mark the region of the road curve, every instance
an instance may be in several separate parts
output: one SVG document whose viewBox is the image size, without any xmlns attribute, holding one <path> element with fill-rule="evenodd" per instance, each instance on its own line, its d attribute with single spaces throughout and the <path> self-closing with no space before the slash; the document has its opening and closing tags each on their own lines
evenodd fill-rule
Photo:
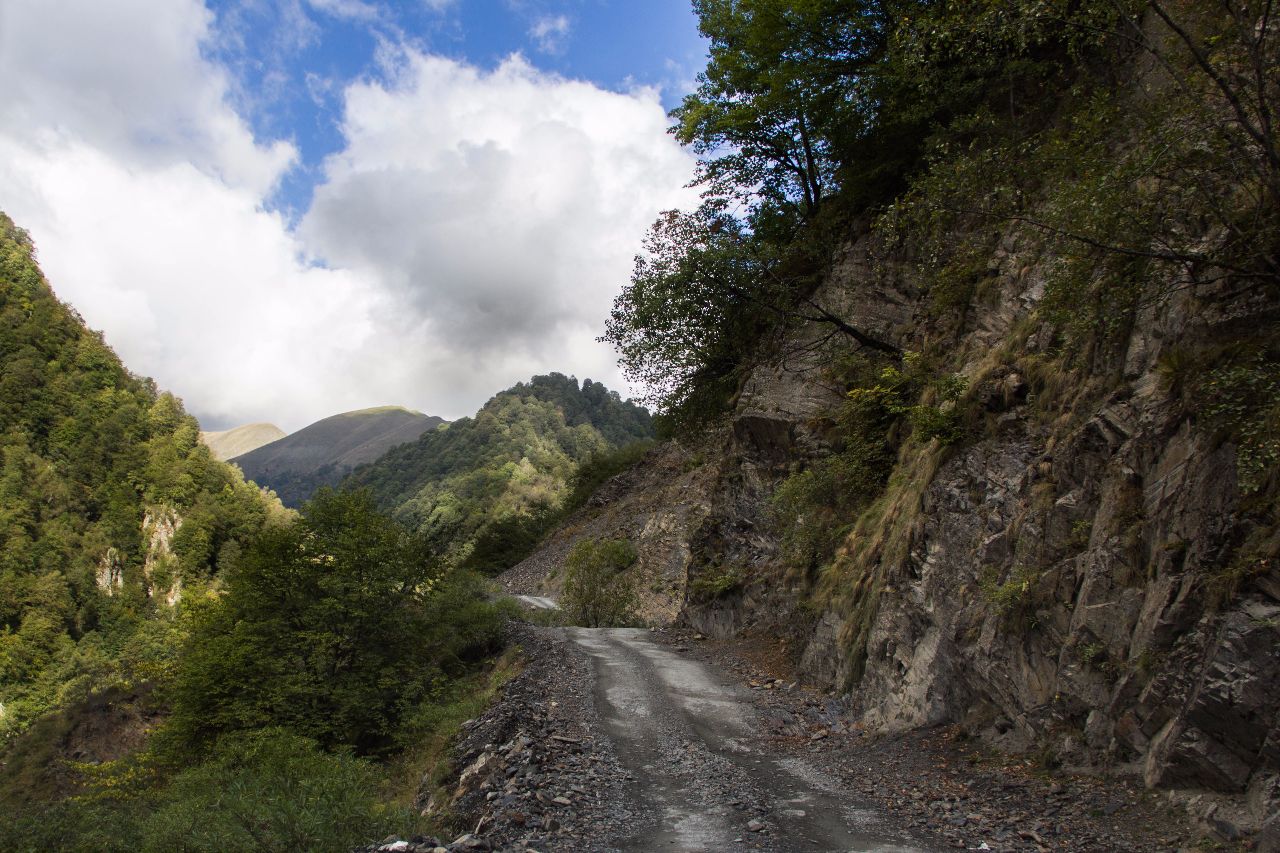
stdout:
<svg viewBox="0 0 1280 853">
<path fill-rule="evenodd" d="M 549 597 L 528 595 L 516 595 L 514 597 L 517 602 L 528 609 L 533 610 L 556 610 L 560 607 L 555 600 Z"/>
<path fill-rule="evenodd" d="M 705 851 L 712 850 L 861 851 L 868 853 L 906 853 L 930 849 L 894 828 L 883 813 L 844 789 L 833 777 L 799 755 L 771 750 L 747 691 L 711 667 L 689 659 L 651 640 L 646 629 L 570 629 L 567 636 L 589 656 L 596 672 L 594 703 L 633 782 L 635 797 L 647 806 L 648 820 L 616 843 L 623 850 Z"/>
</svg>

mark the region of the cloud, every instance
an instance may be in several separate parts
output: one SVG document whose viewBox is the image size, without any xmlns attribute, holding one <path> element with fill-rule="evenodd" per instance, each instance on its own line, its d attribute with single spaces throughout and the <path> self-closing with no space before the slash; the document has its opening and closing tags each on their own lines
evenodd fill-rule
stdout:
<svg viewBox="0 0 1280 853">
<path fill-rule="evenodd" d="M 562 50 L 567 39 L 571 28 L 570 21 L 564 14 L 552 16 L 542 16 L 536 19 L 529 29 L 528 34 L 540 51 L 546 53 L 558 53 Z"/>
<path fill-rule="evenodd" d="M 688 159 L 664 137 L 666 119 L 651 90 L 623 95 L 540 72 L 516 56 L 489 73 L 442 58 L 413 54 L 394 86 L 366 82 L 347 90 L 345 120 L 346 150 L 326 163 L 326 178 L 299 230 L 308 243 L 333 265 L 368 272 L 384 284 L 444 345 L 483 354 L 514 350 L 530 354 L 553 352 L 565 326 L 602 324 L 614 293 L 626 279 L 639 238 L 659 210 L 687 200 Z"/>
<path fill-rule="evenodd" d="M 308 4 L 314 9 L 335 18 L 368 23 L 381 20 L 382 14 L 378 7 L 362 0 L 307 0 Z"/>
<path fill-rule="evenodd" d="M 14 0 L 0 6 L 0 79 L 7 81 L 0 102 L 0 127 L 43 145 L 59 139 L 91 138 L 98 147 L 129 164 L 171 165 L 183 161 L 232 185 L 266 193 L 293 161 L 297 152 L 286 142 L 258 146 L 242 120 L 224 105 L 229 86 L 225 74 L 203 60 L 198 49 L 211 18 L 202 5 L 188 0 L 161 3 L 127 0 L 105 4 L 69 2 L 65 0 Z"/>
<path fill-rule="evenodd" d="M 101 330 L 131 368 L 179 394 L 210 429 L 266 419 L 292 430 L 336 411 L 395 402 L 450 417 L 471 413 L 491 394 L 534 373 L 559 370 L 619 384 L 613 353 L 595 340 L 645 229 L 660 209 L 689 202 L 690 161 L 664 133 L 666 118 L 653 90 L 616 93 L 538 71 L 516 56 L 487 72 L 403 46 L 385 47 L 388 79 L 359 81 L 341 90 L 343 149 L 325 161 L 312 206 L 295 229 L 265 202 L 297 154 L 287 142 L 257 139 L 235 108 L 226 71 L 201 52 L 211 35 L 209 13 L 195 0 L 123 0 L 109 5 L 17 0 L 0 5 L 0 78 L 10 82 L 0 97 L 0 206 L 32 232 L 54 289 Z"/>
<path fill-rule="evenodd" d="M 366 348 L 377 336 L 371 317 L 380 297 L 376 290 L 348 272 L 326 269 L 300 261 L 302 249 L 277 214 L 264 211 L 255 192 L 228 187 L 184 163 L 136 171 L 88 145 L 71 143 L 39 151 L 0 141 L 0 183 L 7 198 L 25 175 L 32 197 L 18 202 L 19 222 L 36 233 L 42 264 L 58 293 L 72 302 L 94 326 L 100 326 L 131 369 L 156 376 L 163 386 L 188 399 L 198 413 L 219 422 L 242 422 L 255 411 L 293 422 L 292 408 L 304 419 L 367 403 L 365 393 L 353 391 L 357 382 L 386 395 L 397 389 L 378 381 Z"/>
</svg>

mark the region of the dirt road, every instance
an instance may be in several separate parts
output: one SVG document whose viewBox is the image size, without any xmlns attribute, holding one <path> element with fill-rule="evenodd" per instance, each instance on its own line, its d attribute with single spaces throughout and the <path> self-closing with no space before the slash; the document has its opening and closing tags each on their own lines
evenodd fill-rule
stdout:
<svg viewBox="0 0 1280 853">
<path fill-rule="evenodd" d="M 980 753 L 945 727 L 891 736 L 869 736 L 850 722 L 844 701 L 784 681 L 785 662 L 760 647 L 708 640 L 689 631 L 513 627 L 511 641 L 522 650 L 523 668 L 488 709 L 463 725 L 454 756 L 457 775 L 443 791 L 424 786 L 418 808 L 446 802 L 454 838 L 390 839 L 364 848 L 371 853 L 462 851 L 610 853 L 621 850 L 922 851 L 961 849 L 1024 853 L 1152 853 L 1189 848 L 1188 835 L 1162 797 L 1116 779 L 1044 775 L 1022 758 Z"/>
<path fill-rule="evenodd" d="M 650 640 L 646 629 L 568 629 L 569 638 L 590 656 L 595 670 L 594 702 L 624 768 L 634 777 L 632 794 L 642 806 L 643 821 L 615 841 L 621 849 L 646 850 L 922 851 L 930 848 L 895 829 L 887 817 L 799 754 L 780 753 L 765 746 L 764 729 L 746 692 L 726 675 Z"/>
</svg>

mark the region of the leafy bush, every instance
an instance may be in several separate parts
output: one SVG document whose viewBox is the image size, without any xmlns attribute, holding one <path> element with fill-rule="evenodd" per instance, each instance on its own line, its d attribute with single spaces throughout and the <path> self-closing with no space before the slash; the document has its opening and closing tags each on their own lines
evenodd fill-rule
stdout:
<svg viewBox="0 0 1280 853">
<path fill-rule="evenodd" d="M 1029 566 L 1020 564 L 1014 567 L 1007 578 L 1002 579 L 1001 575 L 995 567 L 991 566 L 984 567 L 979 578 L 979 588 L 985 600 L 1001 615 L 1008 615 L 1024 610 L 1028 607 L 1040 576 L 1039 570 Z"/>
<path fill-rule="evenodd" d="M 792 564 L 807 570 L 813 569 L 830 555 L 858 513 L 882 488 L 894 461 L 882 434 L 848 436 L 842 449 L 833 455 L 817 460 L 807 468 L 788 477 L 779 487 L 772 498 L 771 511 L 776 524 L 781 527 L 783 549 Z"/>
<path fill-rule="evenodd" d="M 116 783 L 138 762 L 112 762 L 83 795 L 52 804 L 40 803 L 24 807 L 0 821 L 0 848 L 9 851 L 69 851 L 73 853 L 195 851 L 344 851 L 369 840 L 414 827 L 412 814 L 382 805 L 377 766 L 344 753 L 327 754 L 312 740 L 278 729 L 237 733 L 220 740 L 206 761 L 181 771 L 160 789 L 148 784 L 123 792 Z"/>
<path fill-rule="evenodd" d="M 489 521 L 479 530 L 466 555 L 459 564 L 461 568 L 490 576 L 495 576 L 514 566 L 531 554 L 560 518 L 561 514 L 547 505 L 543 504 L 527 514 L 516 514 Z"/>
<path fill-rule="evenodd" d="M 922 444 L 935 439 L 944 446 L 962 438 L 964 433 L 959 402 L 968 384 L 957 375 L 931 376 L 918 353 L 907 352 L 900 365 L 886 365 L 876 371 L 870 361 L 856 356 L 837 365 L 836 372 L 849 389 L 831 434 L 835 452 L 817 459 L 785 480 L 774 494 L 771 505 L 773 517 L 782 534 L 783 552 L 793 566 L 809 571 L 823 563 L 847 534 L 853 521 L 883 489 L 893 467 L 897 449 L 905 439 L 903 423 L 911 427 L 911 435 Z"/>
<path fill-rule="evenodd" d="M 635 620 L 636 597 L 633 582 L 624 572 L 637 558 L 635 549 L 627 540 L 584 540 L 577 543 L 567 557 L 565 565 L 565 582 L 561 599 L 561 606 L 571 623 L 591 627 L 619 626 L 629 624 Z"/>
<path fill-rule="evenodd" d="M 330 747 L 350 746 L 365 754 L 391 749 L 403 717 L 428 697 L 438 679 L 456 675 L 499 645 L 502 617 L 499 607 L 486 601 L 473 575 L 442 570 L 422 538 L 375 510 L 367 492 L 341 493 L 324 489 L 304 508 L 302 518 L 290 528 L 268 531 L 243 556 L 221 599 L 191 603 L 191 632 L 171 696 L 174 709 L 167 736 L 178 749 L 200 748 L 226 732 L 275 726 L 288 728 Z"/>
<path fill-rule="evenodd" d="M 735 568 L 729 568 L 716 573 L 705 573 L 690 582 L 689 589 L 691 598 L 701 601 L 709 601 L 723 597 L 740 588 L 743 583 L 743 577 L 741 571 Z"/>
<path fill-rule="evenodd" d="M 141 820 L 144 816 L 137 803 L 127 804 L 70 799 L 59 802 L 6 808 L 5 820 L 0 820 L 0 849 L 14 853 L 43 853 L 54 850 L 70 853 L 137 853 Z"/>
<path fill-rule="evenodd" d="M 1280 467 L 1280 357 L 1270 357 L 1261 351 L 1211 371 L 1204 384 L 1203 392 L 1208 401 L 1207 414 L 1227 429 L 1237 444 L 1237 471 L 1241 491 L 1247 494 L 1260 490 Z"/>
<path fill-rule="evenodd" d="M 376 769 L 368 762 L 348 755 L 325 753 L 315 741 L 276 728 L 232 735 L 221 740 L 210 759 L 177 775 L 161 797 L 157 808 L 140 826 L 143 850 L 232 851 L 344 851 L 410 822 L 410 817 L 380 806 Z"/>
</svg>

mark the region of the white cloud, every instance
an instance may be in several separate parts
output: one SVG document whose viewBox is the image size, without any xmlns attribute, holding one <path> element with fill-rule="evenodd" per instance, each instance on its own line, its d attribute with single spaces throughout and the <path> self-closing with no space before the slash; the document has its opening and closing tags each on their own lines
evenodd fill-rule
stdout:
<svg viewBox="0 0 1280 853">
<path fill-rule="evenodd" d="M 7 0 L 0 8 L 0 78 L 6 82 L 0 95 L 0 128 L 40 144 L 55 144 L 58 139 L 91 139 L 97 147 L 128 164 L 168 165 L 185 162 L 234 186 L 265 193 L 293 161 L 296 151 L 288 144 L 257 145 L 241 118 L 225 106 L 228 84 L 224 73 L 201 58 L 199 47 L 208 32 L 210 14 L 196 0 L 116 0 L 111 3 L 85 3 L 72 0 Z"/>
<path fill-rule="evenodd" d="M 381 12 L 376 6 L 361 0 L 307 0 L 308 4 L 318 11 L 339 19 L 364 22 L 373 22 L 381 19 Z"/>
<path fill-rule="evenodd" d="M 688 159 L 665 138 L 666 118 L 652 90 L 622 95 L 536 71 L 517 56 L 488 73 L 445 59 L 413 54 L 393 87 L 368 82 L 348 89 L 346 103 L 347 150 L 327 162 L 327 177 L 300 228 L 309 245 L 335 265 L 368 272 L 387 286 L 447 345 L 482 353 L 518 350 L 533 354 L 557 351 L 562 325 L 602 323 L 613 295 L 627 277 L 640 236 L 659 210 L 687 200 Z"/>
<path fill-rule="evenodd" d="M 552 16 L 548 15 L 537 18 L 529 29 L 528 34 L 540 51 L 547 53 L 557 53 L 562 50 L 570 32 L 571 26 L 569 19 L 564 14 Z"/>
<path fill-rule="evenodd" d="M 243 422 L 260 412 L 294 426 L 341 409 L 372 404 L 398 391 L 371 371 L 368 347 L 377 337 L 371 316 L 381 298 L 376 290 L 350 273 L 310 266 L 300 261 L 301 248 L 277 214 L 263 211 L 254 192 L 227 187 L 183 163 L 135 171 L 90 146 L 73 143 L 38 151 L 0 141 L 0 184 L 11 201 L 15 186 L 29 191 L 17 200 L 15 216 L 37 236 L 41 263 L 59 295 L 75 304 L 93 326 L 100 327 L 131 369 L 152 375 L 213 422 Z"/>
<path fill-rule="evenodd" d="M 659 210 L 688 202 L 689 160 L 665 136 L 666 118 L 652 90 L 618 94 L 537 71 L 517 56 L 488 73 L 449 60 L 410 53 L 393 84 L 363 83 L 347 90 L 344 129 L 348 147 L 326 164 L 326 178 L 300 228 L 301 237 L 333 266 L 354 270 L 380 282 L 389 291 L 404 339 L 424 341 L 422 360 L 439 362 L 419 379 L 436 399 L 475 400 L 532 373 L 558 369 L 620 385 L 612 351 L 596 342 L 614 294 L 626 280 L 641 236 Z"/>
<path fill-rule="evenodd" d="M 227 74 L 201 55 L 211 18 L 195 0 L 82 4 L 13 0 L 0 11 L 0 161 L 0 206 L 33 233 L 50 281 L 120 353 L 132 370 L 154 376 L 214 428 L 269 419 L 290 430 L 340 410 L 391 402 L 453 417 L 473 412 L 489 395 L 533 373 L 560 370 L 619 384 L 612 351 L 594 341 L 646 228 L 659 210 L 688 201 L 689 160 L 664 134 L 666 120 L 654 90 L 614 93 L 540 72 L 516 56 L 489 73 L 400 46 L 386 54 L 400 57 L 390 83 L 363 81 L 344 90 L 345 149 L 328 160 L 313 205 L 295 232 L 263 202 L 296 155 L 288 144 L 260 142 L 230 104 Z"/>
</svg>

